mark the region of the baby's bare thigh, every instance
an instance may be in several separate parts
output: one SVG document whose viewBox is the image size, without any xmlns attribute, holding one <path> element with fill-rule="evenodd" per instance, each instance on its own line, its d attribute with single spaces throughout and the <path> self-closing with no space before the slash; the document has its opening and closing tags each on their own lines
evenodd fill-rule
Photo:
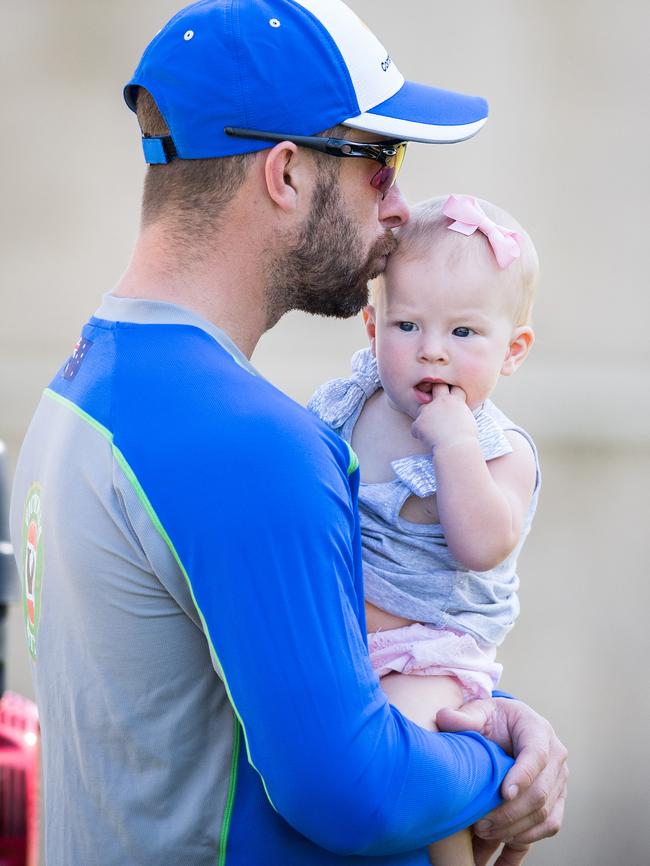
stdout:
<svg viewBox="0 0 650 866">
<path fill-rule="evenodd" d="M 438 710 L 445 707 L 458 708 L 463 702 L 462 690 L 457 680 L 447 676 L 422 676 L 391 673 L 381 678 L 380 682 L 391 704 L 395 706 L 407 717 L 425 729 L 436 731 L 435 718 Z"/>
</svg>

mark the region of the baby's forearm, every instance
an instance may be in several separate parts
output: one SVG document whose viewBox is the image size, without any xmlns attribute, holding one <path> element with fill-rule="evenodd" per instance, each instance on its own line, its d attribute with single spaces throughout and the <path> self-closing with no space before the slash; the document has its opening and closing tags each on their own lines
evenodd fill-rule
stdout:
<svg viewBox="0 0 650 866">
<path fill-rule="evenodd" d="M 479 571 L 486 571 L 504 560 L 514 548 L 518 539 L 518 530 L 510 501 L 491 476 L 477 438 L 468 436 L 446 445 L 437 446 L 432 453 L 437 481 L 436 497 L 439 516 L 451 554 L 464 566 Z"/>
</svg>

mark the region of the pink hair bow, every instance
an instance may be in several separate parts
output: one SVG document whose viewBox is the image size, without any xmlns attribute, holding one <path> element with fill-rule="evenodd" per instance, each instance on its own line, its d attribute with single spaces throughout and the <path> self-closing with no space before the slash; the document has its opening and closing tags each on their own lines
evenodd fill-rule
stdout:
<svg viewBox="0 0 650 866">
<path fill-rule="evenodd" d="M 456 221 L 447 227 L 468 236 L 478 230 L 485 234 L 492 248 L 500 268 L 506 268 L 521 255 L 522 238 L 520 234 L 498 225 L 486 215 L 476 198 L 466 195 L 452 195 L 448 197 L 442 209 L 443 214 Z"/>
</svg>

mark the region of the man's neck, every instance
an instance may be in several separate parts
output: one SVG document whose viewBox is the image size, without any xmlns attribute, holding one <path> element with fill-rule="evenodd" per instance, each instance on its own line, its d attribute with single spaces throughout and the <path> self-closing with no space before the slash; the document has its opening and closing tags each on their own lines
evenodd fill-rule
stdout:
<svg viewBox="0 0 650 866">
<path fill-rule="evenodd" d="M 143 229 L 137 241 L 130 263 L 113 292 L 117 296 L 163 301 L 188 308 L 225 331 L 245 355 L 250 358 L 258 341 L 268 327 L 263 266 L 252 241 L 244 251 L 230 238 L 227 230 L 221 233 L 219 246 L 201 248 L 201 254 L 194 257 L 185 249 L 182 255 L 163 227 L 153 225 Z"/>
</svg>

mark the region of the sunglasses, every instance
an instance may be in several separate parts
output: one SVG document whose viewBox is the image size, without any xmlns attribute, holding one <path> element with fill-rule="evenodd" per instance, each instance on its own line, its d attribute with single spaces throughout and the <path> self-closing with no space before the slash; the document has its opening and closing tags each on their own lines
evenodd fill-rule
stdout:
<svg viewBox="0 0 650 866">
<path fill-rule="evenodd" d="M 407 142 L 390 140 L 368 143 L 355 142 L 342 139 L 313 136 L 303 136 L 266 132 L 243 128 L 225 127 L 224 132 L 229 136 L 274 142 L 288 141 L 335 157 L 355 157 L 375 160 L 382 165 L 370 180 L 371 186 L 379 192 L 383 199 L 395 183 L 405 156 Z"/>
</svg>

